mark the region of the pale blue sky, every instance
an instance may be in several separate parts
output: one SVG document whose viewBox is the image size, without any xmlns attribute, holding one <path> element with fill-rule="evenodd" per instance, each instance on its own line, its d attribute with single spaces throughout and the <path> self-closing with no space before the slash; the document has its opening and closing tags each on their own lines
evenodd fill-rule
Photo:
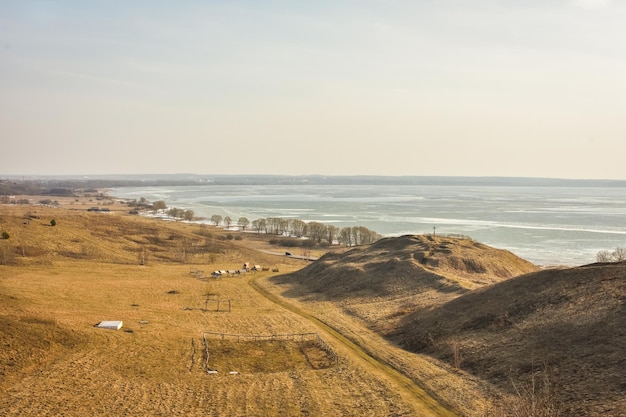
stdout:
<svg viewBox="0 0 626 417">
<path fill-rule="evenodd" d="M 626 179 L 626 0 L 469 1 L 176 1 L 0 1 L 0 175 L 43 174 L 121 174 L 130 173 L 448 175 Z"/>
</svg>

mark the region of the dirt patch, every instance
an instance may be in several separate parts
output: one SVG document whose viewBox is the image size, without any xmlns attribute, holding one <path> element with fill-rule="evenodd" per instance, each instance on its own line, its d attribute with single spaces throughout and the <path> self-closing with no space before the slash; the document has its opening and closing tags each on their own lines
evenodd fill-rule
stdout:
<svg viewBox="0 0 626 417">
<path fill-rule="evenodd" d="M 334 364 L 331 355 L 317 344 L 311 341 L 302 342 L 281 340 L 282 341 L 241 341 L 208 339 L 209 358 L 208 367 L 214 370 L 218 370 L 222 373 L 234 371 L 240 373 L 268 373 L 312 369 L 326 369 Z"/>
</svg>

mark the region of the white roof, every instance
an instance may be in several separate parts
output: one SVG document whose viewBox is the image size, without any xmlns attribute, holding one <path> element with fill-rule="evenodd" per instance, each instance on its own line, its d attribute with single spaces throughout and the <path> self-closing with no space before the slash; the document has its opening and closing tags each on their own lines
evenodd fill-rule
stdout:
<svg viewBox="0 0 626 417">
<path fill-rule="evenodd" d="M 101 328 L 118 330 L 123 327 L 123 322 L 121 321 L 102 321 L 95 327 Z"/>
</svg>

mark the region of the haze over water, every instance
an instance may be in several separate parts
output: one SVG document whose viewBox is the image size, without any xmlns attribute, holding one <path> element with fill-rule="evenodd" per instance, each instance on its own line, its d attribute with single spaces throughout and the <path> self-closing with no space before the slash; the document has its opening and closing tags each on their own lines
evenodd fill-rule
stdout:
<svg viewBox="0 0 626 417">
<path fill-rule="evenodd" d="M 594 262 L 597 252 L 626 246 L 626 190 L 625 184 L 603 183 L 599 186 L 585 181 L 527 180 L 478 179 L 415 181 L 390 181 L 384 177 L 361 180 L 355 177 L 350 181 L 270 181 L 244 184 L 233 181 L 229 184 L 217 182 L 186 186 L 163 186 L 114 188 L 110 193 L 120 198 L 137 199 L 143 197 L 150 201 L 164 200 L 169 206 L 193 210 L 196 216 L 209 218 L 214 214 L 231 217 L 235 224 L 240 216 L 251 220 L 270 217 L 297 218 L 307 222 L 316 221 L 337 226 L 364 226 L 386 236 L 429 233 L 466 235 L 490 246 L 509 250 L 521 257 L 539 265 L 580 265 Z"/>
</svg>

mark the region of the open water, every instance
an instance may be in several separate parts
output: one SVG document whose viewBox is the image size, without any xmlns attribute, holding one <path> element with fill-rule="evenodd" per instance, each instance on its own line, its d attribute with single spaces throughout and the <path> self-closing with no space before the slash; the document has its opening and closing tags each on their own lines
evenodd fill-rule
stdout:
<svg viewBox="0 0 626 417">
<path fill-rule="evenodd" d="M 209 218 L 214 214 L 231 217 L 235 223 L 241 216 L 251 220 L 270 217 L 295 218 L 340 226 L 364 226 L 386 236 L 429 233 L 466 235 L 490 246 L 509 250 L 521 257 L 539 265 L 581 265 L 594 262 L 598 251 L 626 247 L 626 185 L 590 186 L 585 182 L 562 185 L 533 181 L 504 185 L 497 181 L 472 181 L 431 183 L 381 183 L 372 180 L 362 183 L 319 183 L 315 182 L 239 184 L 202 183 L 185 186 L 118 187 L 109 192 L 114 196 L 127 199 L 139 199 L 143 197 L 150 201 L 164 200 L 168 206 L 193 210 L 196 216 Z"/>
</svg>

